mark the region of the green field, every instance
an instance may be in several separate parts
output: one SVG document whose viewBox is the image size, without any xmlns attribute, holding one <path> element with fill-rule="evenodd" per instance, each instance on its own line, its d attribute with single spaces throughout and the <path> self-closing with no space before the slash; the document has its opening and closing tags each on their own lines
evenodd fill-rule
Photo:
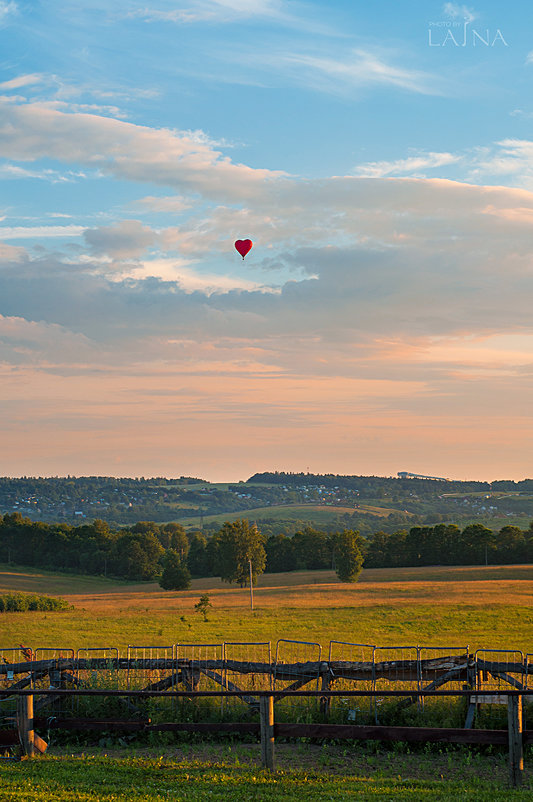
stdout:
<svg viewBox="0 0 533 802">
<path fill-rule="evenodd" d="M 533 566 L 471 566 L 364 570 L 358 584 L 341 584 L 333 571 L 309 571 L 262 575 L 254 592 L 255 611 L 249 610 L 249 590 L 229 586 L 214 578 L 194 580 L 190 591 L 164 592 L 157 583 L 128 583 L 93 577 L 82 577 L 0 566 L 0 590 L 16 590 L 62 596 L 74 606 L 64 612 L 0 613 L 0 639 L 4 649 L 22 642 L 35 647 L 52 646 L 56 648 L 118 647 L 123 650 L 127 645 L 164 646 L 178 642 L 269 641 L 285 638 L 318 642 L 326 649 L 331 639 L 385 646 L 405 644 L 436 646 L 467 645 L 474 648 L 511 648 L 533 653 Z M 206 623 L 193 609 L 201 593 L 208 593 L 214 606 Z"/>
<path fill-rule="evenodd" d="M 65 575 L 0 565 L 0 589 L 61 595 L 75 606 L 64 612 L 0 613 L 0 646 L 6 648 L 19 646 L 66 648 L 149 646 L 168 646 L 174 643 L 219 643 L 223 641 L 259 641 L 286 638 L 322 643 L 324 657 L 330 640 L 389 645 L 461 646 L 518 649 L 533 653 L 533 566 L 471 566 L 364 570 L 357 585 L 341 584 L 332 570 L 263 575 L 255 592 L 255 611 L 249 609 L 249 590 L 225 585 L 215 578 L 195 580 L 190 591 L 165 592 L 155 583 L 134 584 L 95 577 Z M 277 743 L 278 772 L 270 776 L 260 768 L 260 749 L 257 742 L 189 740 L 164 734 L 153 745 L 117 747 L 117 737 L 106 746 L 107 756 L 96 746 L 60 746 L 51 733 L 49 753 L 28 763 L 0 763 L 0 799 L 39 802 L 81 800 L 156 802 L 163 800 L 256 800 L 260 802 L 292 800 L 428 800 L 490 802 L 509 799 L 505 749 L 478 750 L 449 746 L 411 747 L 401 743 L 387 747 L 373 743 L 345 744 Z M 532 799 L 533 754 L 527 749 L 525 790 L 511 792 L 514 799 Z M 214 606 L 206 623 L 194 611 L 194 603 L 207 591 Z"/>
<path fill-rule="evenodd" d="M 429 799 L 441 802 L 500 802 L 511 799 L 531 799 L 530 781 L 526 775 L 523 791 L 507 790 L 505 755 L 483 756 L 455 750 L 436 755 L 404 754 L 373 749 L 367 750 L 305 744 L 278 748 L 279 770 L 271 775 L 258 768 L 259 746 L 226 746 L 216 760 L 211 757 L 215 748 L 211 747 L 201 760 L 183 757 L 183 749 L 167 747 L 152 755 L 122 757 L 84 754 L 40 758 L 27 762 L 0 765 L 1 799 L 17 802 L 159 802 L 165 800 L 240 802 L 251 800 L 258 802 L 283 802 L 355 800 L 359 802 L 421 802 Z"/>
<path fill-rule="evenodd" d="M 226 521 L 233 521 L 240 518 L 245 518 L 251 521 L 259 521 L 263 519 L 286 520 L 299 520 L 319 527 L 324 526 L 335 525 L 337 518 L 342 515 L 369 514 L 380 517 L 386 517 L 391 513 L 401 512 L 395 508 L 372 506 L 360 504 L 358 508 L 344 506 L 330 506 L 322 504 L 282 504 L 255 508 L 251 509 L 213 515 L 203 515 L 203 524 L 215 522 L 221 525 Z M 190 516 L 176 519 L 182 524 L 189 527 L 197 526 L 199 522 L 199 516 Z"/>
</svg>

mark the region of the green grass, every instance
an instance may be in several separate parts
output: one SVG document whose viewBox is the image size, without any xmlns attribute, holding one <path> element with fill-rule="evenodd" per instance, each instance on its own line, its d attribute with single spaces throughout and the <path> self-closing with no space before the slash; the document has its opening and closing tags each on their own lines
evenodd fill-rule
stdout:
<svg viewBox="0 0 533 802">
<path fill-rule="evenodd" d="M 458 516 L 449 522 L 455 524 L 462 529 L 471 524 L 480 524 L 490 529 L 494 532 L 499 532 L 504 526 L 516 526 L 523 530 L 527 530 L 532 516 L 530 513 L 521 515 L 515 514 L 511 516 L 499 515 L 486 515 L 473 517 L 471 516 L 464 517 Z"/>
<path fill-rule="evenodd" d="M 399 512 L 400 510 L 391 508 L 371 506 L 362 504 L 357 508 L 345 506 L 329 506 L 318 504 L 281 504 L 213 515 L 203 515 L 204 524 L 215 522 L 221 525 L 226 521 L 233 521 L 239 518 L 246 518 L 252 521 L 258 521 L 263 519 L 286 520 L 300 520 L 315 526 L 323 526 L 332 525 L 340 515 L 359 513 L 363 515 L 370 514 L 384 518 L 393 512 Z M 178 521 L 185 526 L 198 526 L 199 516 L 178 518 Z"/>
<path fill-rule="evenodd" d="M 164 646 L 179 642 L 215 643 L 225 641 L 276 641 L 279 637 L 318 642 L 326 649 L 332 640 L 391 646 L 402 644 L 433 646 L 468 646 L 472 648 L 507 648 L 533 652 L 533 566 L 464 566 L 365 570 L 357 584 L 341 584 L 332 571 L 312 571 L 264 575 L 254 593 L 255 611 L 249 610 L 249 590 L 226 585 L 215 578 L 195 580 L 189 591 L 165 592 L 155 583 L 130 584 L 106 579 L 53 574 L 35 570 L 0 570 L 0 589 L 59 594 L 74 605 L 74 609 L 51 613 L 40 612 L 0 614 L 0 644 L 7 649 L 21 642 L 34 647 L 69 648 L 147 646 Z M 194 610 L 195 603 L 207 591 L 214 606 L 206 623 Z"/>
<path fill-rule="evenodd" d="M 0 566 L 0 589 L 59 593 L 75 605 L 75 609 L 52 613 L 37 612 L 0 615 L 0 647 L 26 646 L 62 648 L 164 646 L 178 642 L 199 643 L 275 640 L 282 637 L 322 643 L 325 657 L 330 639 L 386 646 L 415 645 L 533 650 L 533 566 L 471 566 L 366 570 L 356 585 L 341 584 L 332 571 L 307 571 L 262 576 L 255 592 L 255 612 L 250 612 L 248 590 L 225 585 L 216 579 L 195 580 L 190 591 L 165 592 L 155 583 L 130 584 L 107 579 L 56 574 L 37 570 Z M 258 744 L 189 741 L 166 734 L 159 735 L 157 754 L 146 747 L 134 757 L 130 745 L 127 754 L 62 755 L 52 732 L 49 756 L 17 764 L 0 762 L 0 800 L 46 802 L 147 800 L 257 800 L 261 802 L 292 800 L 432 800 L 490 802 L 509 799 L 505 750 L 480 751 L 447 747 L 412 751 L 403 743 L 390 748 L 350 744 L 319 746 L 311 743 L 277 744 L 279 773 L 270 775 L 261 770 Z M 207 590 L 214 606 L 206 623 L 193 610 L 199 596 Z M 532 799 L 531 768 L 533 757 L 530 749 L 526 757 L 526 790 L 512 793 L 512 799 Z"/>
<path fill-rule="evenodd" d="M 259 767 L 259 747 L 249 747 L 254 753 L 252 760 L 244 748 L 233 747 L 218 759 L 201 761 L 169 756 L 112 757 L 101 755 L 69 755 L 41 758 L 20 763 L 0 764 L 1 799 L 25 802 L 96 802 L 158 802 L 169 799 L 202 802 L 206 800 L 274 802 L 299 802 L 303 800 L 353 800 L 374 802 L 390 800 L 425 800 L 495 802 L 509 799 L 511 793 L 507 787 L 505 761 L 501 756 L 472 758 L 471 753 L 451 752 L 438 756 L 387 753 L 383 751 L 363 752 L 343 757 L 335 764 L 339 749 L 306 745 L 280 750 L 279 770 L 271 775 Z M 525 789 L 512 792 L 512 799 L 531 799 L 531 787 L 526 777 Z M 297 771 L 291 768 L 296 762 L 301 768 Z"/>
</svg>

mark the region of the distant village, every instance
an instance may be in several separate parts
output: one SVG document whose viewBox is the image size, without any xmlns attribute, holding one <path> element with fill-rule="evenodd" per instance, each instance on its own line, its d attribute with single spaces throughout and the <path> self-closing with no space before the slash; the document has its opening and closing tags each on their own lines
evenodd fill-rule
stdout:
<svg viewBox="0 0 533 802">
<path fill-rule="evenodd" d="M 140 520 L 168 521 L 177 520 L 203 525 L 207 516 L 255 511 L 276 507 L 297 508 L 302 504 L 323 508 L 338 508 L 339 515 L 351 515 L 349 524 L 362 530 L 451 521 L 495 516 L 533 518 L 533 482 L 461 482 L 401 472 L 398 477 L 350 476 L 272 473 L 256 474 L 248 480 L 235 483 L 211 483 L 196 477 L 163 478 L 65 477 L 36 478 L 30 477 L 0 477 L 0 514 L 16 512 L 35 521 L 75 523 L 103 519 L 118 525 L 128 525 Z"/>
</svg>

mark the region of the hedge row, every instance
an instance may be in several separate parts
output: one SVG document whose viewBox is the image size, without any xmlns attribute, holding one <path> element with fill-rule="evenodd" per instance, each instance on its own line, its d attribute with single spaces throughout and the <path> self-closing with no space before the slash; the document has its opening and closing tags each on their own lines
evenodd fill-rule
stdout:
<svg viewBox="0 0 533 802">
<path fill-rule="evenodd" d="M 0 612 L 50 611 L 70 609 L 71 605 L 65 599 L 24 593 L 17 592 L 11 593 L 0 594 Z"/>
</svg>

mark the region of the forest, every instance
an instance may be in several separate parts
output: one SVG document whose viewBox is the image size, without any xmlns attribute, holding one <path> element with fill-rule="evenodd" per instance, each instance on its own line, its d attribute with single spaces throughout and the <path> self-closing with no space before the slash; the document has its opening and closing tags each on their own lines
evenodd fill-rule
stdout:
<svg viewBox="0 0 533 802">
<path fill-rule="evenodd" d="M 0 560 L 6 563 L 79 573 L 110 576 L 127 580 L 155 580 L 171 565 L 183 571 L 185 577 L 220 576 L 228 581 L 245 583 L 247 578 L 235 568 L 253 558 L 255 573 L 315 569 L 340 569 L 347 556 L 339 556 L 343 537 L 350 533 L 351 543 L 360 553 L 366 567 L 532 563 L 533 559 L 533 521 L 526 530 L 509 524 L 496 532 L 480 524 L 471 524 L 463 528 L 448 523 L 403 529 L 388 533 L 379 530 L 366 537 L 354 530 L 326 531 L 307 526 L 291 535 L 280 533 L 267 536 L 244 519 L 232 523 L 226 522 L 211 536 L 199 530 L 186 531 L 180 524 L 173 522 L 160 524 L 150 521 L 141 521 L 124 528 L 113 528 L 101 518 L 78 526 L 31 521 L 17 512 L 0 516 Z"/>
</svg>

